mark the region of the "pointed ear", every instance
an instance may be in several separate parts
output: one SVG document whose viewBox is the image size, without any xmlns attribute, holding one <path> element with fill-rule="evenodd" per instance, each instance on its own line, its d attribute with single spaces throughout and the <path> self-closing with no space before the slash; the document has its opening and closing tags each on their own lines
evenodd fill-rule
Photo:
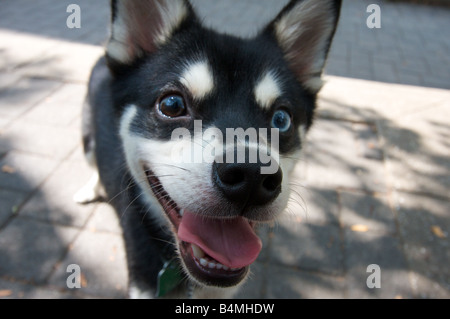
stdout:
<svg viewBox="0 0 450 319">
<path fill-rule="evenodd" d="M 155 51 L 168 40 L 175 30 L 185 21 L 190 18 L 196 18 L 191 6 L 187 0 L 111 0 L 112 20 L 111 34 L 106 49 L 106 53 L 109 61 L 116 64 L 130 64 L 147 53 L 151 53 Z"/>
<path fill-rule="evenodd" d="M 270 33 L 275 39 L 284 52 L 287 61 L 301 83 L 313 93 L 317 93 L 322 87 L 322 82 L 321 78 L 328 54 L 329 49 L 336 29 L 340 14 L 341 0 L 293 0 L 288 4 L 273 22 L 269 24 L 265 31 Z"/>
</svg>

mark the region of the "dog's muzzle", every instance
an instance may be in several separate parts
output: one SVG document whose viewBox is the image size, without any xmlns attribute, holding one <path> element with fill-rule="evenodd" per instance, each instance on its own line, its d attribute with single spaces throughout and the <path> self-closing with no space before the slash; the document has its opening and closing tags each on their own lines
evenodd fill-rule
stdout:
<svg viewBox="0 0 450 319">
<path fill-rule="evenodd" d="M 224 287 L 230 287 L 238 284 L 246 277 L 249 267 L 257 258 L 262 248 L 262 242 L 256 234 L 255 229 L 257 222 L 267 220 L 267 216 L 258 216 L 257 212 L 265 208 L 277 198 L 281 192 L 283 175 L 280 167 L 274 174 L 263 174 L 261 169 L 264 165 L 260 162 L 254 163 L 221 163 L 213 162 L 212 167 L 212 181 L 218 197 L 232 209 L 224 207 L 212 207 L 207 214 L 201 211 L 191 211 L 178 205 L 164 189 L 160 181 L 150 170 L 146 169 L 148 181 L 154 193 L 174 227 L 181 257 L 189 273 L 199 282 L 203 284 Z"/>
</svg>

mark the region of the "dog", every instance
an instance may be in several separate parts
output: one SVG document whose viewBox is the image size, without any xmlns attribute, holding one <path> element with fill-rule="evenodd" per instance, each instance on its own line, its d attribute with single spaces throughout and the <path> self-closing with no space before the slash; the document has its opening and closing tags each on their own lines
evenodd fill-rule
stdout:
<svg viewBox="0 0 450 319">
<path fill-rule="evenodd" d="M 122 225 L 129 275 L 129 297 L 134 298 L 210 298 L 228 298 L 234 295 L 246 280 L 251 265 L 257 258 L 263 246 L 257 234 L 257 226 L 274 220 L 288 207 L 290 176 L 302 149 L 305 137 L 313 122 L 317 96 L 323 84 L 322 74 L 339 19 L 341 0 L 293 0 L 253 38 L 245 39 L 216 32 L 203 26 L 189 0 L 111 0 L 111 29 L 105 52 L 93 69 L 83 110 L 83 144 L 86 157 L 97 172 L 89 183 L 75 195 L 76 202 L 87 203 L 96 200 L 102 193 L 117 212 Z"/>
</svg>

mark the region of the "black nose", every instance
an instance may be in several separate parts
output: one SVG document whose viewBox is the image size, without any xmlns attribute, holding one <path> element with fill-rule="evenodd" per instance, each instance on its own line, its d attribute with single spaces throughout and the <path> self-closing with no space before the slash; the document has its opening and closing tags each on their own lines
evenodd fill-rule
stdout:
<svg viewBox="0 0 450 319">
<path fill-rule="evenodd" d="M 213 179 L 215 184 L 225 196 L 229 200 L 240 204 L 255 205 L 265 205 L 276 199 L 281 191 L 282 173 L 280 167 L 275 174 L 261 174 L 262 165 L 259 163 L 213 163 Z"/>
</svg>

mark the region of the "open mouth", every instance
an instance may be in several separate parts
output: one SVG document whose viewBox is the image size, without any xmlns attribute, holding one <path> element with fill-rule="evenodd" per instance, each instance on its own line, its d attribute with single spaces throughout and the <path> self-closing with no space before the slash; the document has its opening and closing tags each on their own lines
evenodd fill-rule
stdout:
<svg viewBox="0 0 450 319">
<path fill-rule="evenodd" d="M 257 258 L 262 248 L 262 244 L 254 229 L 255 224 L 242 217 L 238 217 L 229 219 L 207 218 L 198 214 L 179 207 L 164 189 L 160 181 L 150 170 L 146 169 L 147 178 L 153 192 L 175 229 L 175 233 L 179 246 L 180 254 L 186 267 L 192 276 L 202 284 L 221 287 L 229 287 L 237 285 L 246 277 L 250 266 Z"/>
</svg>

